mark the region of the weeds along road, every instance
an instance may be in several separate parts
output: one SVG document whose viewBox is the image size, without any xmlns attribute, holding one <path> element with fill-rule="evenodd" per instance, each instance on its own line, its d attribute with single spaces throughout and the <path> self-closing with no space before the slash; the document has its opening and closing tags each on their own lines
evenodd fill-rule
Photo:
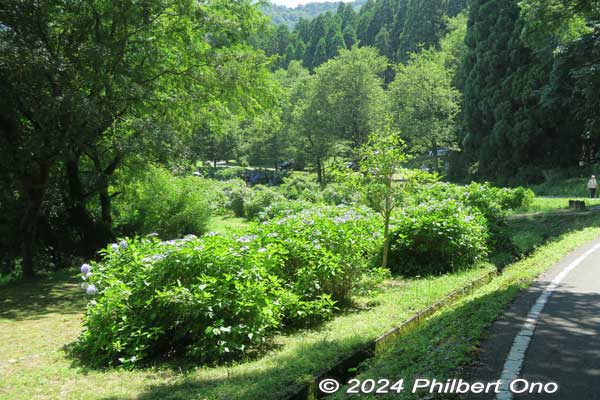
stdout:
<svg viewBox="0 0 600 400">
<path fill-rule="evenodd" d="M 472 381 L 494 381 L 501 378 L 506 382 L 516 378 L 546 384 L 554 381 L 559 387 L 555 394 L 516 394 L 506 390 L 497 395 L 470 395 L 470 399 L 493 399 L 504 400 L 528 398 L 535 399 L 563 399 L 586 400 L 600 399 L 600 237 L 565 257 L 551 268 L 513 302 L 503 316 L 496 321 L 490 329 L 488 338 L 482 345 L 479 358 L 475 365 Z"/>
</svg>

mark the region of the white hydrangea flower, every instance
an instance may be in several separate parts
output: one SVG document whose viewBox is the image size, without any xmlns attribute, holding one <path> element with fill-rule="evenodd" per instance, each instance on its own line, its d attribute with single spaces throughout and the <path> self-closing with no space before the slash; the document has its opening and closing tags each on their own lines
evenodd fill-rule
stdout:
<svg viewBox="0 0 600 400">
<path fill-rule="evenodd" d="M 119 243 L 119 247 L 123 249 L 126 249 L 128 247 L 128 243 L 124 240 L 121 240 Z"/>
</svg>

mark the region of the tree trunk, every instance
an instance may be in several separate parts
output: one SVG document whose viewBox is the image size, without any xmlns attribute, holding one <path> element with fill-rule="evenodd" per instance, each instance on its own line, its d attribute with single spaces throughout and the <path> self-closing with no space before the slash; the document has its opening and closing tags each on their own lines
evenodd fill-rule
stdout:
<svg viewBox="0 0 600 400">
<path fill-rule="evenodd" d="M 389 230 L 391 211 L 391 204 L 390 199 L 388 194 L 385 199 L 384 222 L 384 241 L 382 263 L 382 268 L 387 268 L 388 264 L 389 252 Z M 388 190 L 391 190 L 391 176 L 387 184 L 388 184 Z"/>
<path fill-rule="evenodd" d="M 34 261 L 36 250 L 36 246 L 38 222 L 39 217 L 42 206 L 43 197 L 45 193 L 49 174 L 49 165 L 43 164 L 39 166 L 39 174 L 36 176 L 29 175 L 23 178 L 23 184 L 26 204 L 26 208 L 21 221 L 20 228 L 22 251 L 22 270 L 25 278 L 32 278 L 35 276 Z"/>
<path fill-rule="evenodd" d="M 89 212 L 86 207 L 87 197 L 84 193 L 79 174 L 79 155 L 66 163 L 66 170 L 68 185 L 68 203 L 67 208 L 70 218 L 71 224 L 77 228 L 81 237 L 81 243 L 80 243 L 82 255 L 89 258 L 93 257 L 97 250 L 105 245 L 111 238 L 110 234 L 104 226 L 96 221 Z"/>
<path fill-rule="evenodd" d="M 384 242 L 383 251 L 382 264 L 382 268 L 387 268 L 388 266 L 389 252 L 389 245 L 390 247 L 389 238 L 389 217 L 387 217 L 385 222 L 384 231 Z"/>
<path fill-rule="evenodd" d="M 437 143 L 434 138 L 434 140 L 432 140 L 432 149 L 434 165 L 434 171 L 438 173 L 439 173 L 439 167 L 438 148 Z"/>
<path fill-rule="evenodd" d="M 317 158 L 316 162 L 317 172 L 317 179 L 320 186 L 323 187 L 323 178 L 321 165 L 322 163 L 320 158 Z"/>
<path fill-rule="evenodd" d="M 110 229 L 112 228 L 111 198 L 108 191 L 108 184 L 106 176 L 102 176 L 99 185 L 99 197 L 101 208 L 101 215 L 103 224 Z"/>
</svg>

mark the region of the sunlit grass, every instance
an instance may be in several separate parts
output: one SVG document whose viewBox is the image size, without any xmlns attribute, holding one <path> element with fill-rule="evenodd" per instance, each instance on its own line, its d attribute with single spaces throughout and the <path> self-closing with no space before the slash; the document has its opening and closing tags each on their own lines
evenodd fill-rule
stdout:
<svg viewBox="0 0 600 400">
<path fill-rule="evenodd" d="M 248 227 L 249 223 L 246 219 L 237 217 L 229 216 L 225 216 L 219 215 L 211 218 L 207 227 L 208 231 L 212 231 L 222 233 L 227 233 L 233 230 L 242 230 Z"/>
<path fill-rule="evenodd" d="M 21 399 L 134 399 L 277 399 L 291 392 L 295 385 L 332 366 L 342 357 L 400 323 L 416 311 L 424 308 L 450 292 L 494 269 L 490 266 L 481 266 L 471 270 L 452 275 L 405 281 L 390 281 L 382 292 L 374 296 L 358 298 L 354 307 L 316 328 L 279 335 L 270 344 L 271 350 L 257 359 L 228 366 L 205 367 L 173 362 L 152 368 L 130 371 L 114 369 L 100 370 L 85 369 L 70 359 L 63 347 L 76 340 L 81 328 L 81 319 L 86 299 L 78 287 L 76 278 L 59 278 L 50 281 L 26 284 L 15 284 L 0 288 L 0 335 L 4 339 L 0 343 L 0 398 Z"/>
<path fill-rule="evenodd" d="M 520 208 L 512 211 L 511 214 L 515 215 L 542 212 L 575 211 L 569 209 L 569 200 L 576 200 L 585 201 L 586 206 L 600 206 L 600 198 L 594 198 L 594 199 L 582 197 L 558 197 L 554 198 L 546 197 L 535 197 L 533 203 L 529 206 Z"/>
</svg>

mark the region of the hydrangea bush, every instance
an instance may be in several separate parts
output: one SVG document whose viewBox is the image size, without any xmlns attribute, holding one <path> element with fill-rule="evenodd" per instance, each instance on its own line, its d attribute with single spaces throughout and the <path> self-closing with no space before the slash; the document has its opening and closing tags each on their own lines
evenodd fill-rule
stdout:
<svg viewBox="0 0 600 400">
<path fill-rule="evenodd" d="M 441 274 L 455 271 L 461 268 L 469 266 L 486 255 L 488 233 L 486 221 L 482 214 L 478 209 L 466 206 L 460 202 L 452 199 L 448 199 L 440 201 L 432 201 L 403 209 L 394 222 L 395 228 L 391 235 L 390 262 L 390 269 L 396 273 L 406 276 Z"/>
<path fill-rule="evenodd" d="M 78 341 L 76 350 L 91 363 L 98 365 L 134 365 L 142 360 L 154 357 L 182 354 L 203 362 L 235 358 L 259 346 L 271 335 L 284 327 L 321 321 L 330 317 L 339 303 L 344 300 L 365 281 L 374 286 L 383 275 L 369 263 L 380 245 L 381 238 L 376 234 L 376 216 L 366 210 L 330 207 L 322 210 L 307 210 L 297 214 L 254 224 L 245 236 L 207 234 L 199 238 L 191 235 L 179 240 L 161 241 L 155 237 L 138 238 L 109 245 L 103 252 L 101 262 L 85 264 L 81 267 L 85 290 L 92 298 L 87 308 L 84 321 L 85 329 Z"/>
<path fill-rule="evenodd" d="M 292 283 L 294 291 L 310 298 L 323 294 L 327 294 L 337 301 L 345 301 L 355 288 L 360 286 L 362 278 L 374 274 L 381 274 L 380 270 L 372 268 L 382 243 L 382 236 L 380 232 L 380 217 L 367 208 L 351 208 L 344 206 L 324 206 L 317 208 L 305 209 L 299 212 L 288 214 L 282 217 L 264 221 L 256 231 L 262 233 L 262 239 L 266 242 L 278 242 L 285 251 L 283 267 L 277 274 Z"/>
</svg>

